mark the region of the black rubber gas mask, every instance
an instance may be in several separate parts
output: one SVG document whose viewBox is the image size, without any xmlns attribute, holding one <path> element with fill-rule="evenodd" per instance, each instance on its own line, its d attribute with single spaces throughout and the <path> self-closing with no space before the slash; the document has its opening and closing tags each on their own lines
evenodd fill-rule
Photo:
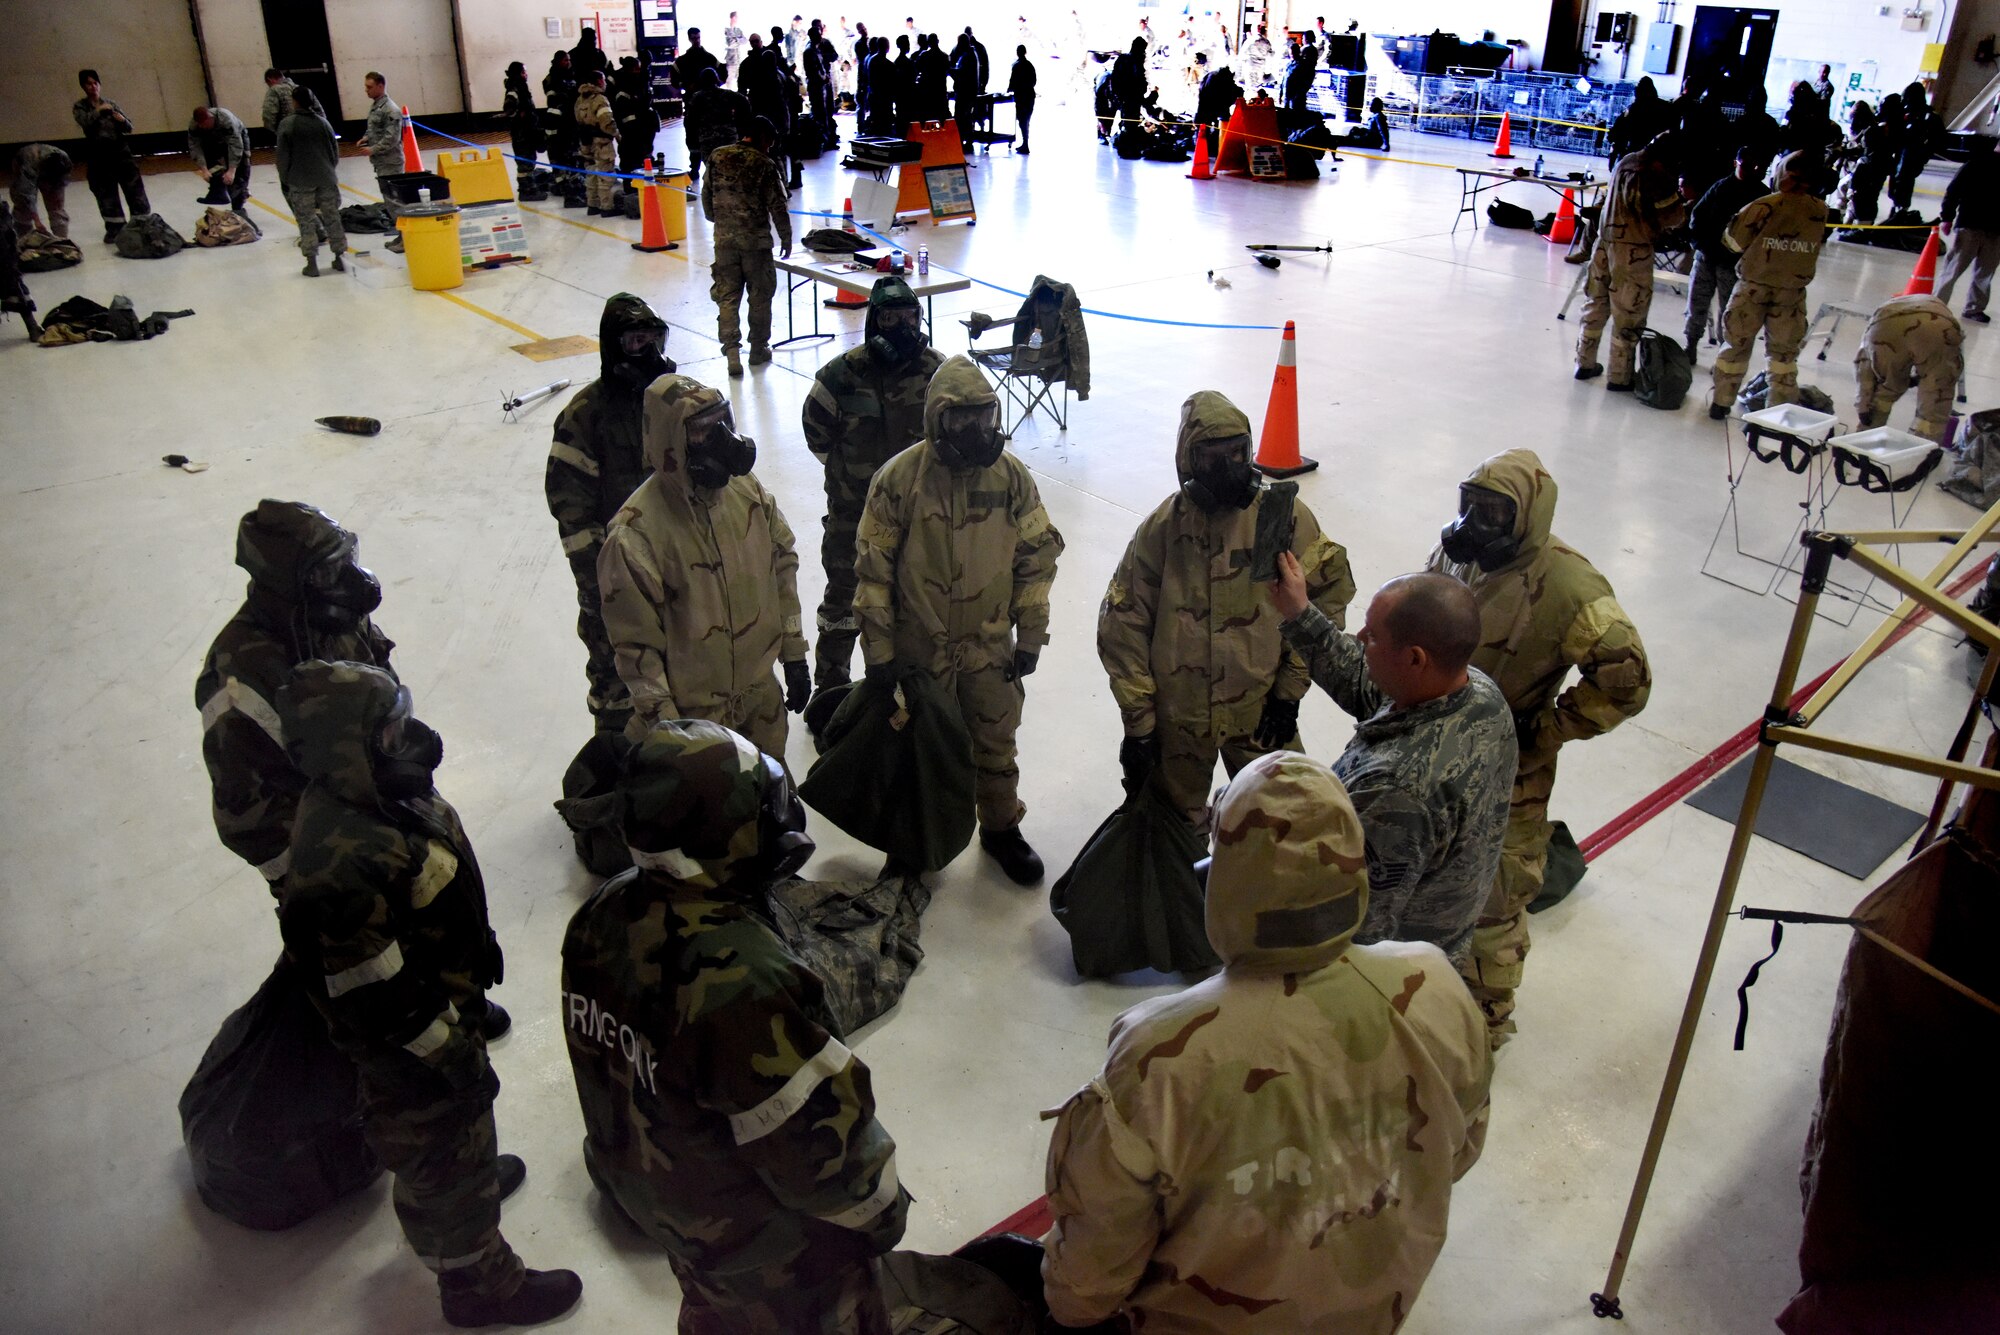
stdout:
<svg viewBox="0 0 2000 1335">
<path fill-rule="evenodd" d="M 668 331 L 662 327 L 627 329 L 620 334 L 619 360 L 613 366 L 612 373 L 629 388 L 642 391 L 661 375 L 668 373 L 673 367 L 664 354 Z"/>
<path fill-rule="evenodd" d="M 1522 540 L 1515 530 L 1518 508 L 1513 498 L 1487 488 L 1461 484 L 1459 517 L 1441 530 L 1440 545 L 1446 558 L 1461 564 L 1475 563 L 1485 572 L 1495 570 L 1513 559 L 1519 552 Z"/>
<path fill-rule="evenodd" d="M 300 575 L 300 604 L 311 628 L 332 633 L 344 632 L 357 625 L 381 604 L 382 589 L 375 576 L 358 562 L 358 543 L 354 536 L 344 533 L 337 548 Z"/>
<path fill-rule="evenodd" d="M 1251 460 L 1251 439 L 1247 436 L 1201 442 L 1194 449 L 1190 476 L 1182 482 L 1182 493 L 1198 508 L 1206 513 L 1248 509 L 1255 501 L 1259 490 L 1258 478 Z"/>
<path fill-rule="evenodd" d="M 806 832 L 807 819 L 805 809 L 787 773 L 779 762 L 767 755 L 762 758 L 765 780 L 758 816 L 758 852 L 752 872 L 754 878 L 768 885 L 796 873 L 806 864 L 817 846 Z"/>
<path fill-rule="evenodd" d="M 868 338 L 868 347 L 878 359 L 891 366 L 902 366 L 918 356 L 928 342 L 923 330 L 921 311 L 917 306 L 887 306 L 874 313 L 875 333 Z"/>
<path fill-rule="evenodd" d="M 942 409 L 939 414 L 936 439 L 933 443 L 941 459 L 952 469 L 986 468 L 998 461 L 1007 440 L 1000 431 L 1000 409 L 997 401 L 982 404 L 956 405 Z"/>
<path fill-rule="evenodd" d="M 687 423 L 687 468 L 689 480 L 697 488 L 712 490 L 725 486 L 731 478 L 748 474 L 756 462 L 755 440 L 736 434 L 733 425 L 733 415 L 728 403 L 719 403 L 695 413 Z"/>
<path fill-rule="evenodd" d="M 435 771 L 441 763 L 443 751 L 442 740 L 434 730 L 413 717 L 412 695 L 407 688 L 399 688 L 390 714 L 378 728 L 371 751 L 372 772 L 377 791 L 390 800 L 405 800 L 424 796 L 432 790 Z"/>
</svg>

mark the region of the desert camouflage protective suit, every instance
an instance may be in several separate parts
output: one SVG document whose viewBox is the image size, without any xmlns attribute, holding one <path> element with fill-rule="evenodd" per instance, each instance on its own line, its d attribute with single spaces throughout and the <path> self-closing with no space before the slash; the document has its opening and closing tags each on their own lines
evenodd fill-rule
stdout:
<svg viewBox="0 0 2000 1335">
<path fill-rule="evenodd" d="M 793 533 L 773 498 L 751 474 L 732 478 L 720 489 L 695 487 L 687 472 L 687 422 L 696 412 L 724 401 L 717 391 L 683 375 L 664 375 L 645 391 L 645 460 L 652 474 L 626 502 L 608 527 L 597 567 L 604 622 L 634 712 L 626 736 L 635 741 L 662 718 L 709 719 L 742 733 L 761 750 L 782 760 L 788 731 L 782 691 L 773 669 L 777 662 L 803 661 L 809 649 L 802 633 Z"/>
<path fill-rule="evenodd" d="M 1945 303 L 1930 294 L 1895 297 L 1879 306 L 1871 317 L 1855 356 L 1857 391 L 1855 415 L 1861 429 L 1886 425 L 1890 410 L 1915 380 L 1919 396 L 1911 433 L 1941 443 L 1963 369 L 1962 328 Z"/>
<path fill-rule="evenodd" d="M 1803 191 L 1777 191 L 1744 207 L 1724 233 L 1725 244 L 1739 254 L 1739 279 L 1724 316 L 1726 346 L 1713 365 L 1711 407 L 1732 404 L 1748 369 L 1751 349 L 1760 330 L 1766 339 L 1769 407 L 1798 401 L 1797 360 L 1807 331 L 1806 288 L 1814 276 L 1826 229 L 1827 209 L 1822 201 Z"/>
<path fill-rule="evenodd" d="M 499 1085 L 474 1016 L 485 1010 L 485 989 L 501 981 L 502 953 L 489 925 L 482 876 L 458 814 L 433 788 L 423 797 L 392 799 L 378 787 L 371 741 L 398 703 L 396 679 L 373 667 L 313 660 L 301 666 L 278 697 L 290 754 L 309 782 L 299 802 L 289 870 L 280 887 L 279 917 L 287 953 L 338 1047 L 357 1064 L 368 1142 L 395 1177 L 393 1201 L 406 1238 L 443 1287 L 503 1299 L 520 1288 L 524 1266 L 501 1235 L 493 1104 Z"/>
<path fill-rule="evenodd" d="M 636 868 L 607 882 L 574 915 L 563 943 L 563 1021 L 586 1128 L 584 1155 L 593 1180 L 637 1226 L 665 1248 L 684 1292 L 679 1330 L 696 1335 L 877 1335 L 888 1330 L 872 1262 L 902 1237 L 909 1199 L 897 1180 L 893 1140 L 875 1117 L 869 1071 L 844 1045 L 817 978 L 774 932 L 755 871 L 764 771 L 753 747 L 711 723 L 668 720 L 638 743 L 621 796 Z"/>
<path fill-rule="evenodd" d="M 643 447 L 644 388 L 620 373 L 622 335 L 633 330 L 666 330 L 666 324 L 643 299 L 626 292 L 609 298 L 599 320 L 600 378 L 581 388 L 557 416 L 545 477 L 545 494 L 576 583 L 579 608 L 577 633 L 587 649 L 588 702 L 599 733 L 621 733 L 632 714 L 629 698 L 618 673 L 602 614 L 596 567 L 608 524 L 648 476 Z M 665 360 L 665 371 L 673 372 L 674 362 Z"/>
<path fill-rule="evenodd" d="M 621 183 L 608 174 L 617 171 L 617 124 L 600 75 L 591 75 L 580 81 L 573 111 L 583 167 L 592 173 L 585 178 L 587 207 L 605 212 L 613 211 Z"/>
<path fill-rule="evenodd" d="M 1389 1335 L 1403 1324 L 1445 1239 L 1451 1186 L 1477 1160 L 1484 1141 L 1491 1061 L 1480 1017 L 1446 958 L 1429 943 L 1352 944 L 1369 896 L 1362 825 L 1328 767 L 1297 753 L 1272 753 L 1249 763 L 1219 801 L 1205 921 L 1223 971 L 1186 991 L 1139 1004 L 1115 1021 L 1103 1070 L 1061 1108 L 1047 1159 L 1047 1194 L 1055 1225 L 1045 1238 L 1044 1291 L 1057 1320 L 1083 1326 L 1123 1310 L 1147 1335 Z"/>
<path fill-rule="evenodd" d="M 265 500 L 239 523 L 235 560 L 252 577 L 244 602 L 212 643 L 194 688 L 203 724 L 202 755 L 211 780 L 213 820 L 222 843 L 265 877 L 274 895 L 289 865 L 293 818 L 306 781 L 287 754 L 283 727 L 276 708 L 279 692 L 299 664 L 314 658 L 368 663 L 395 677 L 389 658 L 394 644 L 365 617 L 346 630 L 318 629 L 308 623 L 304 609 L 306 572 L 340 553 L 352 536 L 320 512 L 294 503 Z"/>
<path fill-rule="evenodd" d="M 1612 326 L 1608 373 L 1610 384 L 1624 385 L 1632 382 L 1637 344 L 1646 327 L 1654 288 L 1654 247 L 1665 233 L 1680 225 L 1687 214 L 1672 171 L 1648 149 L 1641 149 L 1622 158 L 1614 170 L 1605 204 L 1605 220 L 1590 261 L 1575 360 L 1578 368 L 1598 367 L 1597 353 L 1607 320 Z"/>
<path fill-rule="evenodd" d="M 871 483 L 857 540 L 855 605 L 865 663 L 921 667 L 955 695 L 972 740 L 979 825 L 999 832 L 1017 827 L 1026 809 L 1019 800 L 1015 740 L 1025 698 L 1022 683 L 1009 677 L 1015 649 L 1040 654 L 1048 642 L 1049 594 L 1064 541 L 1049 519 L 1028 469 L 1008 451 L 987 468 L 948 467 L 933 445 L 946 407 L 997 404 L 997 395 L 978 367 L 962 354 L 946 361 L 931 381 L 926 402 L 926 439 L 884 464 Z"/>
<path fill-rule="evenodd" d="M 1474 930 L 1471 955 L 1461 970 L 1491 1025 L 1496 1048 L 1516 1029 L 1511 1018 L 1529 944 L 1527 905 L 1540 893 L 1552 829 L 1546 814 L 1562 744 L 1598 736 L 1642 711 L 1650 694 L 1651 674 L 1643 643 L 1607 581 L 1583 555 L 1551 534 L 1557 486 L 1533 451 L 1520 449 L 1493 456 L 1474 469 L 1465 482 L 1514 500 L 1520 548 L 1513 560 L 1491 572 L 1432 553 L 1427 568 L 1463 579 L 1480 604 L 1484 637 L 1471 663 L 1498 683 L 1514 715 L 1521 746 L 1497 881 Z M 1579 676 L 1564 689 L 1572 667 Z"/>
<path fill-rule="evenodd" d="M 1208 802 L 1218 753 L 1232 776 L 1264 749 L 1253 740 L 1268 695 L 1290 702 L 1304 697 L 1311 683 L 1303 658 L 1284 644 L 1278 614 L 1251 573 L 1259 503 L 1209 513 L 1178 490 L 1141 522 L 1109 584 L 1098 615 L 1098 650 L 1129 737 L 1157 736 L 1160 749 L 1158 781 L 1173 802 L 1197 822 Z M 1292 550 L 1302 564 L 1309 598 L 1338 627 L 1356 590 L 1345 549 L 1325 537 L 1308 506 L 1294 499 Z M 1183 402 L 1176 446 L 1176 470 L 1183 483 L 1191 479 L 1199 443 L 1251 435 L 1249 419 L 1221 393 L 1201 390 Z M 1296 734 L 1285 749 L 1301 749 Z"/>
<path fill-rule="evenodd" d="M 906 283 L 895 278 L 879 279 L 870 294 L 862 344 L 830 360 L 817 374 L 802 413 L 806 445 L 825 467 L 826 510 L 821 558 L 827 584 L 817 619 L 815 681 L 834 685 L 849 678 L 858 625 L 854 612 L 856 536 L 870 483 L 883 464 L 924 437 L 926 398 L 930 380 L 945 359 L 928 345 L 905 363 L 890 365 L 868 345 L 879 332 L 878 314 L 884 307 L 918 304 Z"/>
</svg>

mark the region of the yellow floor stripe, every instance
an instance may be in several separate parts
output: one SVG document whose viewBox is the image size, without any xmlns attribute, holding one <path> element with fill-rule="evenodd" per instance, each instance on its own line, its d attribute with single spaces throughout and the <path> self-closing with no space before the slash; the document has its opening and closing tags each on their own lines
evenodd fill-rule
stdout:
<svg viewBox="0 0 2000 1335">
<path fill-rule="evenodd" d="M 562 223 L 630 244 L 635 239 L 585 222 L 580 222 L 557 213 L 532 208 L 524 204 L 518 205 L 524 212 Z M 686 262 L 685 254 L 676 250 L 655 253 Z"/>
<path fill-rule="evenodd" d="M 538 333 L 448 291 L 436 290 L 433 294 L 484 317 L 533 342 L 544 342 L 544 336 Z"/>
<path fill-rule="evenodd" d="M 291 225 L 296 226 L 296 220 L 292 215 L 275 208 L 252 196 L 248 201 L 254 204 Z"/>
</svg>

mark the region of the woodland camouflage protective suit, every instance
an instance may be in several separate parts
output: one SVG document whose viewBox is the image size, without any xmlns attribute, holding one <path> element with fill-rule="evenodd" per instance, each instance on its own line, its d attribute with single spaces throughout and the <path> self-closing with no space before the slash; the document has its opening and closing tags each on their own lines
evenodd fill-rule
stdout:
<svg viewBox="0 0 2000 1335">
<path fill-rule="evenodd" d="M 413 797 L 385 785 L 376 736 L 399 710 L 397 680 L 374 667 L 313 660 L 301 666 L 278 698 L 290 754 L 309 782 L 299 802 L 290 869 L 280 888 L 279 918 L 288 955 L 337 1045 L 359 1069 L 367 1138 L 395 1179 L 393 1202 L 407 1239 L 444 1288 L 505 1299 L 522 1285 L 523 1266 L 501 1235 L 492 1102 L 499 1086 L 473 1015 L 484 1009 L 484 990 L 501 980 L 502 954 L 489 925 L 483 880 L 458 814 L 432 787 Z"/>
<path fill-rule="evenodd" d="M 1282 641 L 1280 617 L 1250 572 L 1262 491 L 1248 509 L 1227 505 L 1211 514 L 1178 490 L 1141 521 L 1104 596 L 1098 623 L 1098 649 L 1129 738 L 1155 737 L 1159 748 L 1158 780 L 1172 801 L 1197 822 L 1211 795 L 1211 780 L 1218 752 L 1231 775 L 1265 749 L 1253 740 L 1268 697 L 1297 702 L 1311 682 L 1304 661 Z M 1346 550 L 1325 537 L 1305 502 L 1294 498 L 1292 550 L 1303 567 L 1309 598 L 1338 627 L 1355 592 Z M 1205 441 L 1250 437 L 1250 420 L 1222 394 L 1200 390 L 1182 404 L 1176 448 L 1176 470 L 1183 484 L 1193 478 L 1196 446 Z M 1286 749 L 1299 749 L 1294 735 Z"/>
<path fill-rule="evenodd" d="M 1518 554 L 1492 572 L 1433 551 L 1428 568 L 1465 580 L 1480 605 L 1484 635 L 1471 664 L 1497 682 L 1515 716 L 1520 753 L 1497 881 L 1474 931 L 1472 953 L 1462 970 L 1492 1028 L 1496 1046 L 1515 1030 L 1510 1017 L 1529 945 L 1526 907 L 1540 892 L 1551 831 L 1546 812 L 1561 744 L 1604 734 L 1644 708 L 1651 688 L 1650 668 L 1638 633 L 1603 576 L 1581 555 L 1550 532 L 1558 488 L 1534 452 L 1519 448 L 1487 459 L 1468 476 L 1464 485 L 1490 490 L 1514 500 Z M 1580 675 L 1563 690 L 1571 667 Z"/>
<path fill-rule="evenodd" d="M 579 607 L 577 634 L 586 646 L 589 705 L 600 733 L 621 733 L 632 712 L 603 621 L 596 568 L 607 526 L 648 475 L 643 446 L 643 393 L 653 377 L 676 370 L 672 360 L 661 358 L 655 366 L 627 361 L 622 354 L 622 335 L 635 331 L 666 331 L 666 324 L 641 297 L 622 292 L 608 298 L 600 319 L 600 378 L 578 390 L 556 419 L 545 479 L 547 501 L 576 583 Z"/>
<path fill-rule="evenodd" d="M 666 1248 L 683 1290 L 682 1332 L 751 1335 L 887 1331 L 871 1263 L 903 1234 L 908 1201 L 898 1182 L 892 1138 L 875 1118 L 869 1070 L 843 1043 L 817 977 L 785 947 L 760 903 L 767 881 L 761 813 L 770 777 L 754 747 L 712 723 L 663 721 L 638 743 L 621 786 L 624 825 L 637 866 L 602 886 L 573 916 L 563 946 L 563 1015 L 572 1068 L 586 1123 L 585 1159 L 594 1181 L 642 1230 Z"/>
<path fill-rule="evenodd" d="M 1140 1003 L 1115 1021 L 1103 1070 L 1062 1107 L 1049 1149 L 1046 1187 L 1055 1225 L 1045 1238 L 1044 1289 L 1054 1317 L 1081 1326 L 1126 1310 L 1134 1328 L 1183 1335 L 1298 1335 L 1302 1332 L 1389 1335 L 1403 1324 L 1445 1239 L 1451 1188 L 1483 1148 L 1491 1061 L 1480 1017 L 1445 957 L 1430 943 L 1351 944 L 1369 896 L 1362 824 L 1328 767 L 1298 753 L 1270 753 L 1245 766 L 1219 801 L 1205 922 L 1224 969 L 1190 990 Z"/>
<path fill-rule="evenodd" d="M 354 554 L 354 537 L 322 512 L 300 503 L 264 500 L 239 523 L 235 561 L 252 576 L 244 602 L 212 643 L 194 688 L 203 724 L 202 754 L 211 780 L 213 818 L 221 842 L 264 876 L 274 893 L 289 864 L 293 819 L 305 780 L 286 751 L 284 731 L 276 707 L 279 692 L 300 662 L 316 658 L 367 663 L 395 677 L 389 661 L 393 643 L 360 611 L 334 625 L 323 606 L 309 621 L 308 574 Z"/>
<path fill-rule="evenodd" d="M 750 473 L 733 477 L 721 488 L 698 487 L 689 475 L 687 423 L 697 412 L 723 402 L 720 393 L 686 376 L 667 375 L 655 380 L 645 395 L 645 460 L 652 473 L 620 510 L 608 528 L 598 567 L 604 622 L 634 711 L 626 736 L 637 741 L 656 721 L 680 717 L 712 720 L 742 733 L 767 754 L 783 758 L 787 733 L 784 699 L 772 667 L 778 662 L 803 662 L 807 653 L 795 583 L 797 563 L 793 534 L 773 498 Z"/>
<path fill-rule="evenodd" d="M 1608 385 L 1624 386 L 1632 383 L 1637 343 L 1646 326 L 1653 293 L 1654 248 L 1660 237 L 1684 221 L 1686 208 L 1678 193 L 1674 170 L 1655 150 L 1644 148 L 1619 160 L 1609 185 L 1604 225 L 1590 261 L 1575 361 L 1580 372 L 1598 367 L 1597 352 L 1607 321 L 1612 325 Z"/>
<path fill-rule="evenodd" d="M 981 371 L 965 356 L 953 356 L 933 376 L 926 400 L 926 439 L 884 464 L 870 486 L 857 541 L 855 604 L 865 663 L 921 667 L 955 695 L 973 743 L 979 824 L 989 832 L 1017 828 L 1025 809 L 1019 800 L 1015 742 L 1025 691 L 1010 667 L 1017 650 L 1039 655 L 1048 641 L 1049 595 L 1064 540 L 1049 520 L 1029 471 L 1009 452 L 985 468 L 952 468 L 935 447 L 941 417 L 948 407 L 997 404 L 997 396 Z"/>
<path fill-rule="evenodd" d="M 1857 387 L 1856 418 L 1861 429 L 1885 425 L 1894 403 L 1917 381 L 1918 399 L 1912 433 L 1940 443 L 1950 416 L 1957 385 L 1963 371 L 1962 328 L 1945 303 L 1930 294 L 1895 297 L 1879 306 L 1870 318 L 1855 357 Z"/>
<path fill-rule="evenodd" d="M 924 437 L 927 388 L 944 358 L 927 343 L 905 362 L 887 360 L 869 344 L 882 335 L 879 312 L 891 306 L 918 307 L 917 299 L 902 279 L 878 279 L 869 297 L 862 344 L 830 360 L 817 374 L 801 415 L 807 446 L 824 465 L 827 503 L 822 550 L 825 592 L 818 611 L 815 680 L 826 686 L 849 679 L 852 651 L 859 630 L 854 611 L 856 536 L 870 482 L 883 464 Z"/>
</svg>

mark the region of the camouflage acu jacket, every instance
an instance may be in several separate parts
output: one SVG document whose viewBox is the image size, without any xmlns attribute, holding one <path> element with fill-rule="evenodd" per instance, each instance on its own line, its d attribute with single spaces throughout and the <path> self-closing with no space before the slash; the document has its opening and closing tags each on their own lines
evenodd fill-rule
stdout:
<svg viewBox="0 0 2000 1335">
<path fill-rule="evenodd" d="M 1521 550 L 1514 560 L 1491 572 L 1447 561 L 1441 550 L 1433 550 L 1427 568 L 1463 579 L 1480 603 L 1483 635 L 1471 663 L 1497 683 L 1518 721 L 1517 734 L 1526 746 L 1519 763 L 1523 773 L 1551 761 L 1563 742 L 1597 736 L 1642 711 L 1650 694 L 1650 667 L 1638 633 L 1606 580 L 1582 554 L 1564 544 L 1550 532 L 1557 496 L 1557 485 L 1534 452 L 1520 448 L 1486 459 L 1465 482 L 1513 498 Z M 1562 689 L 1571 667 L 1580 673 L 1572 686 Z"/>
<path fill-rule="evenodd" d="M 870 486 L 857 540 L 855 604 L 865 662 L 914 665 L 934 674 L 1004 665 L 1016 646 L 1038 654 L 1048 641 L 1049 594 L 1064 541 L 1047 516 L 1029 470 L 1008 452 L 986 469 L 951 469 L 928 443 L 944 406 L 994 400 L 993 391 L 969 359 L 954 355 L 933 378 L 927 402 L 926 439 L 884 465 Z"/>
<path fill-rule="evenodd" d="M 657 378 L 645 395 L 646 459 L 652 474 L 621 508 L 607 531 L 597 570 L 602 611 L 619 672 L 633 700 L 635 733 L 663 718 L 716 716 L 728 702 L 769 677 L 776 661 L 802 661 L 808 654 L 796 588 L 795 537 L 775 501 L 752 474 L 733 478 L 719 490 L 696 488 L 686 472 L 686 421 L 698 410 L 721 400 L 718 392 L 682 375 Z"/>
<path fill-rule="evenodd" d="M 704 217 L 714 224 L 713 243 L 717 249 L 771 249 L 773 227 L 782 246 L 789 249 L 792 241 L 791 221 L 787 211 L 789 197 L 784 181 L 772 159 L 745 142 L 719 146 L 711 153 L 702 179 L 700 196 Z"/>
<path fill-rule="evenodd" d="M 1047 1158 L 1047 1189 L 1054 1225 L 1045 1240 L 1044 1291 L 1058 1321 L 1085 1326 L 1124 1308 L 1136 1329 L 1194 1335 L 1299 1335 L 1300 1331 L 1389 1335 L 1403 1324 L 1445 1239 L 1451 1186 L 1480 1156 L 1486 1126 L 1490 1062 L 1483 1018 L 1448 962 L 1432 944 L 1351 944 L 1369 893 L 1355 808 L 1325 766 L 1292 752 L 1261 757 L 1236 777 L 1216 808 L 1217 841 L 1206 906 L 1208 935 L 1225 963 L 1221 973 L 1179 994 L 1146 1001 L 1115 1021 L 1103 1070 L 1061 1108 Z"/>
<path fill-rule="evenodd" d="M 733 1286 L 833 1274 L 890 1249 L 903 1234 L 908 1199 L 898 1183 L 892 1138 L 876 1119 L 868 1068 L 843 1044 L 824 1002 L 820 981 L 787 951 L 766 922 L 743 904 L 636 869 L 607 882 L 574 914 L 563 943 L 562 1013 L 571 1063 L 586 1126 L 586 1154 L 595 1175 L 633 1220 L 685 1262 Z"/>
<path fill-rule="evenodd" d="M 1456 961 L 1469 951 L 1472 931 L 1497 873 L 1518 756 L 1513 720 L 1498 686 L 1475 668 L 1466 687 L 1407 710 L 1397 709 L 1369 678 L 1360 644 L 1311 606 L 1283 629 L 1288 642 L 1305 656 L 1314 681 L 1357 721 L 1356 732 L 1332 768 L 1346 786 L 1366 831 L 1370 894 L 1368 914 L 1356 939 L 1364 943 L 1387 940 L 1431 942 Z"/>
<path fill-rule="evenodd" d="M 1130 736 L 1145 736 L 1162 726 L 1221 741 L 1254 731 L 1267 695 L 1296 701 L 1310 685 L 1304 660 L 1284 644 L 1278 614 L 1250 574 L 1258 508 L 1207 513 L 1177 491 L 1141 522 L 1103 597 L 1098 624 L 1098 651 Z M 1323 535 L 1313 513 L 1295 499 L 1292 550 L 1301 561 L 1310 599 L 1338 627 L 1355 592 L 1346 550 Z M 1249 419 L 1220 395 L 1202 391 L 1184 405 L 1177 449 L 1178 469 L 1187 476 L 1197 442 L 1249 434 Z"/>
<path fill-rule="evenodd" d="M 299 663 L 314 657 L 368 663 L 395 675 L 389 659 L 394 644 L 368 620 L 346 635 L 309 633 L 296 609 L 283 607 L 253 587 L 252 593 L 213 641 L 196 682 L 194 696 L 203 724 L 202 754 L 211 782 L 213 820 L 222 843 L 265 877 L 274 889 L 288 867 L 293 821 L 305 780 L 287 754 L 283 729 L 275 707 L 279 692 Z"/>
</svg>

